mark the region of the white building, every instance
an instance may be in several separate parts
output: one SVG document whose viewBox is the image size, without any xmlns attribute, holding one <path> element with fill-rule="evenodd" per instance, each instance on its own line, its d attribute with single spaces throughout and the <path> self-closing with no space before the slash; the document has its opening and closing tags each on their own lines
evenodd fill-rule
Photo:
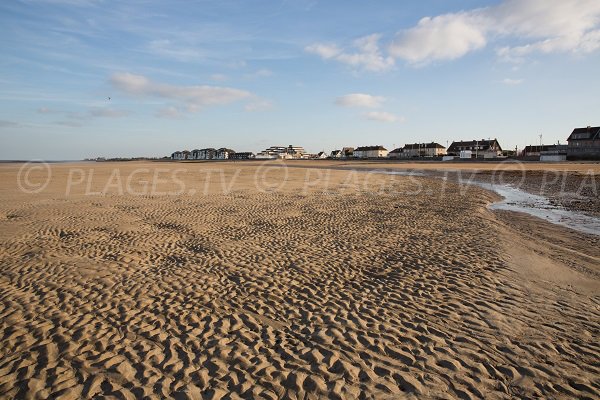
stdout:
<svg viewBox="0 0 600 400">
<path fill-rule="evenodd" d="M 365 146 L 356 148 L 353 153 L 354 158 L 382 158 L 388 156 L 388 150 L 382 146 L 378 145 L 376 146 Z"/>
<path fill-rule="evenodd" d="M 255 158 L 268 159 L 275 159 L 279 158 L 284 159 L 303 158 L 303 156 L 306 152 L 303 147 L 290 145 L 288 147 L 280 146 L 272 146 L 257 154 Z"/>
<path fill-rule="evenodd" d="M 219 148 L 215 153 L 215 158 L 221 160 L 233 158 L 232 157 L 234 153 L 235 155 L 235 151 L 231 149 L 223 148 Z"/>
</svg>

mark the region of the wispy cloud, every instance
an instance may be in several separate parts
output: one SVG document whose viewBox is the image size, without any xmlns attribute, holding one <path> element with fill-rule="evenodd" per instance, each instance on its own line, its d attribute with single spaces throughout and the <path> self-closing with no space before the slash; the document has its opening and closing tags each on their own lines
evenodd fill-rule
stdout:
<svg viewBox="0 0 600 400">
<path fill-rule="evenodd" d="M 110 108 L 94 107 L 89 110 L 89 115 L 93 117 L 108 118 L 119 118 L 124 117 L 130 114 L 130 112 L 126 110 L 121 110 Z"/>
<path fill-rule="evenodd" d="M 216 73 L 218 74 L 212 74 L 210 77 L 211 80 L 218 82 L 223 82 L 228 80 L 230 78 L 227 76 L 228 75 Z"/>
<path fill-rule="evenodd" d="M 335 104 L 339 106 L 348 107 L 355 107 L 376 108 L 380 107 L 385 100 L 385 98 L 381 96 L 375 96 L 367 94 L 361 93 L 354 93 L 339 97 L 335 100 Z"/>
<path fill-rule="evenodd" d="M 375 121 L 391 123 L 396 122 L 403 122 L 405 118 L 397 116 L 391 113 L 382 111 L 373 111 L 371 112 L 365 113 L 364 115 L 367 119 Z"/>
<path fill-rule="evenodd" d="M 264 99 L 257 98 L 253 101 L 252 101 L 245 105 L 244 110 L 250 112 L 254 112 L 267 111 L 273 108 L 273 105 L 271 101 Z"/>
<path fill-rule="evenodd" d="M 180 119 L 183 117 L 183 113 L 177 108 L 173 106 L 167 106 L 169 107 L 162 108 L 158 110 L 155 114 L 157 117 L 161 118 L 176 119 Z"/>
<path fill-rule="evenodd" d="M 501 83 L 502 83 L 509 86 L 514 86 L 522 84 L 525 81 L 522 79 L 516 79 L 506 78 L 501 81 Z"/>
<path fill-rule="evenodd" d="M 110 79 L 111 84 L 117 89 L 125 93 L 136 96 L 145 97 L 155 97 L 178 101 L 185 105 L 188 111 L 198 111 L 203 108 L 209 106 L 226 105 L 252 97 L 252 93 L 247 91 L 233 88 L 216 86 L 200 85 L 180 86 L 155 82 L 144 76 L 128 73 L 114 73 Z"/>
<path fill-rule="evenodd" d="M 19 125 L 17 122 L 6 120 L 0 120 L 0 127 L 15 127 Z"/>
<path fill-rule="evenodd" d="M 83 126 L 83 123 L 78 121 L 68 120 L 59 120 L 61 121 L 56 121 L 55 124 L 57 125 L 74 128 Z"/>
<path fill-rule="evenodd" d="M 273 73 L 271 70 L 263 68 L 251 73 L 246 74 L 245 77 L 248 78 L 252 79 L 269 77 L 273 75 Z"/>
<path fill-rule="evenodd" d="M 384 56 L 381 51 L 378 43 L 381 35 L 377 34 L 373 34 L 354 40 L 351 50 L 341 49 L 336 44 L 316 43 L 306 47 L 305 51 L 317 55 L 326 60 L 335 60 L 358 69 L 364 69 L 370 71 L 383 71 L 391 69 L 394 65 L 394 59 L 388 56 Z"/>
<path fill-rule="evenodd" d="M 151 53 L 155 55 L 183 62 L 193 61 L 203 59 L 205 56 L 198 48 L 194 47 L 179 46 L 173 43 L 173 40 L 168 39 L 151 40 L 147 46 L 147 50 Z"/>
</svg>

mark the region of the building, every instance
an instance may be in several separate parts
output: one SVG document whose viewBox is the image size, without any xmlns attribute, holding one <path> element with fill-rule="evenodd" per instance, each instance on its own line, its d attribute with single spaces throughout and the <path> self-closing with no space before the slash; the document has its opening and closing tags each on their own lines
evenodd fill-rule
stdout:
<svg viewBox="0 0 600 400">
<path fill-rule="evenodd" d="M 377 145 L 375 146 L 364 146 L 356 148 L 353 153 L 353 158 L 380 158 L 388 156 L 388 150 L 381 146 Z"/>
<path fill-rule="evenodd" d="M 327 158 L 327 154 L 323 151 L 318 153 L 316 158 L 321 159 L 325 159 Z"/>
<path fill-rule="evenodd" d="M 299 146 L 295 146 L 289 145 L 286 149 L 287 154 L 291 155 L 293 159 L 294 158 L 304 158 L 301 156 L 306 153 L 305 149 L 303 147 Z"/>
<path fill-rule="evenodd" d="M 525 157 L 539 157 L 541 152 L 543 151 L 547 151 L 553 147 L 553 145 L 528 145 L 523 149 L 522 156 Z"/>
<path fill-rule="evenodd" d="M 453 142 L 447 150 L 447 155 L 460 156 L 462 159 L 470 150 L 472 158 L 496 158 L 502 156 L 502 149 L 496 139 L 489 139 L 487 140 L 483 139 L 481 140 L 463 141 Z M 463 151 L 463 156 L 460 155 Z"/>
<path fill-rule="evenodd" d="M 215 158 L 218 159 L 223 160 L 232 158 L 231 156 L 236 153 L 235 152 L 235 151 L 231 149 L 225 148 L 219 148 L 215 153 Z"/>
<path fill-rule="evenodd" d="M 284 159 L 292 159 L 296 158 L 298 159 L 303 158 L 303 156 L 306 152 L 303 147 L 290 145 L 288 147 L 278 146 L 272 146 L 257 154 L 255 158 L 270 159 L 275 159 L 279 158 Z"/>
<path fill-rule="evenodd" d="M 567 156 L 567 145 L 531 145 L 524 148 L 521 154 L 522 157 L 530 160 L 549 161 L 565 161 Z"/>
<path fill-rule="evenodd" d="M 333 150 L 330 154 L 330 158 L 335 158 L 333 159 L 341 158 L 342 152 L 341 150 Z"/>
<path fill-rule="evenodd" d="M 345 159 L 349 158 L 353 158 L 354 154 L 354 148 L 350 147 L 343 147 L 341 151 L 341 157 L 339 158 Z"/>
<path fill-rule="evenodd" d="M 567 159 L 572 160 L 578 160 L 589 159 L 600 160 L 600 127 L 593 127 L 589 126 L 585 128 L 575 128 L 567 139 L 568 144 L 567 151 Z"/>
<path fill-rule="evenodd" d="M 406 158 L 404 155 L 404 149 L 402 148 L 398 148 L 394 149 L 388 153 L 388 158 L 390 158 L 397 159 Z"/>
<path fill-rule="evenodd" d="M 199 160 L 203 160 L 214 159 L 216 154 L 216 150 L 213 148 L 207 148 L 203 149 L 196 149 L 191 152 L 190 159 Z"/>
<path fill-rule="evenodd" d="M 198 155 L 200 151 L 199 149 L 195 149 L 190 152 L 190 159 L 198 159 Z"/>
<path fill-rule="evenodd" d="M 567 159 L 568 145 L 551 145 L 547 149 L 540 152 L 540 156 L 539 160 L 546 162 L 553 162 L 566 161 Z"/>
<path fill-rule="evenodd" d="M 446 152 L 446 148 L 438 143 L 432 142 L 430 143 L 422 143 L 406 144 L 403 149 L 403 158 L 430 157 L 434 157 L 443 156 Z"/>
<path fill-rule="evenodd" d="M 255 154 L 252 152 L 237 152 L 233 154 L 230 154 L 229 158 L 231 159 L 238 160 L 246 160 L 253 159 L 255 158 Z"/>
<path fill-rule="evenodd" d="M 186 150 L 182 151 L 177 151 L 173 153 L 172 152 L 171 158 L 174 160 L 184 160 L 191 159 L 191 152 Z"/>
</svg>

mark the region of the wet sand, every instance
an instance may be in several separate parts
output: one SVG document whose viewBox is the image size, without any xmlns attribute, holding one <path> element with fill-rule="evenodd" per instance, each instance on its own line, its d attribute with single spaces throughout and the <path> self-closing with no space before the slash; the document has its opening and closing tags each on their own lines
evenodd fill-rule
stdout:
<svg viewBox="0 0 600 400">
<path fill-rule="evenodd" d="M 45 182 L 43 168 L 19 177 L 20 164 L 0 165 L 0 397 L 125 398 L 515 398 L 596 398 L 599 390 L 600 256 L 598 237 L 578 233 L 516 213 L 492 212 L 485 207 L 498 197 L 482 189 L 426 177 L 394 176 L 300 167 L 283 168 L 277 163 L 105 163 L 52 165 L 49 185 L 34 194 Z"/>
</svg>

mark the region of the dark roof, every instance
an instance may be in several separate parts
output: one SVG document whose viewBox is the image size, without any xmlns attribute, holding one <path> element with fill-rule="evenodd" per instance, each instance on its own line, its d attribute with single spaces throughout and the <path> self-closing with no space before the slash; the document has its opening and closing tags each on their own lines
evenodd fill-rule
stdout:
<svg viewBox="0 0 600 400">
<path fill-rule="evenodd" d="M 433 142 L 429 143 L 423 143 L 405 144 L 404 149 L 410 149 L 414 150 L 432 148 L 439 148 L 444 149 L 445 147 L 437 143 Z"/>
<path fill-rule="evenodd" d="M 581 140 L 600 139 L 600 127 L 593 127 L 589 126 L 585 128 L 575 128 L 567 140 L 567 141 L 576 140 Z"/>
<path fill-rule="evenodd" d="M 404 148 L 397 148 L 391 151 L 389 152 L 392 153 L 402 153 L 404 150 Z"/>
<path fill-rule="evenodd" d="M 379 145 L 375 145 L 377 146 L 364 146 L 356 148 L 355 151 L 364 151 L 381 150 L 386 150 L 383 146 Z"/>
<path fill-rule="evenodd" d="M 447 150 L 450 154 L 450 152 L 459 152 L 461 147 L 473 147 L 478 146 L 482 147 L 482 150 L 486 150 L 495 145 L 500 151 L 502 150 L 497 140 L 498 139 L 487 140 L 483 140 L 461 141 L 456 141 L 452 143 Z"/>
<path fill-rule="evenodd" d="M 557 145 L 529 145 L 524 148 L 524 152 L 528 153 L 531 152 L 536 152 L 547 151 L 555 149 Z"/>
<path fill-rule="evenodd" d="M 235 151 L 231 149 L 225 148 L 220 148 L 216 151 L 220 152 L 224 152 L 235 153 Z"/>
</svg>

